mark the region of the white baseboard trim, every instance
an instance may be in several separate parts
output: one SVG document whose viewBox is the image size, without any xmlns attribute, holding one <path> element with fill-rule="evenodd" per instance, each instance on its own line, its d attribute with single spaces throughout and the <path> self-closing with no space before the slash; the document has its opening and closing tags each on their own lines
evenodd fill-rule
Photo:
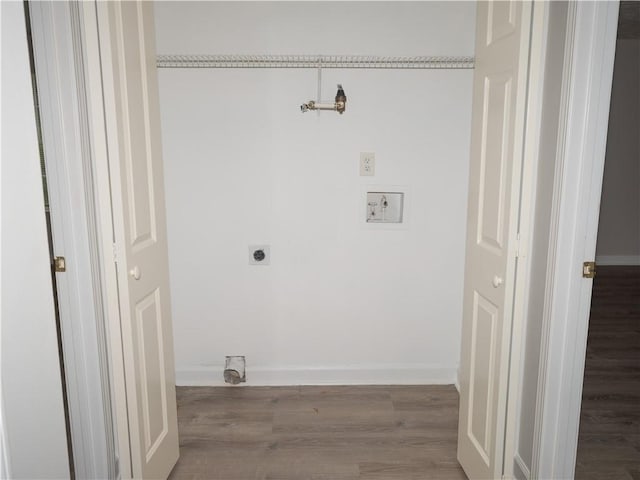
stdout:
<svg viewBox="0 0 640 480">
<path fill-rule="evenodd" d="M 3 407 L 0 400 L 0 479 L 7 479 L 11 478 L 7 447 L 6 442 L 4 426 Z"/>
<path fill-rule="evenodd" d="M 514 475 L 515 479 L 520 480 L 530 480 L 531 477 L 530 470 L 527 466 L 524 461 L 517 452 L 514 457 Z"/>
<path fill-rule="evenodd" d="M 604 266 L 640 266 L 640 255 L 601 255 L 596 257 L 596 264 Z"/>
<path fill-rule="evenodd" d="M 457 382 L 456 367 L 448 367 L 420 364 L 395 364 L 393 365 L 362 365 L 338 367 L 247 367 L 246 372 L 247 381 L 242 385 L 253 386 L 329 385 L 410 385 L 417 384 L 432 385 L 436 384 L 443 385 L 453 384 Z M 176 386 L 224 386 L 222 365 L 203 367 L 176 368 Z"/>
</svg>

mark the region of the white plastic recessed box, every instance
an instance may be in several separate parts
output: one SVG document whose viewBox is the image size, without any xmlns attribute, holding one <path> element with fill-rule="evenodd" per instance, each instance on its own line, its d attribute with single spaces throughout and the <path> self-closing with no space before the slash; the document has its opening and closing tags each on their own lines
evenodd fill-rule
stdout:
<svg viewBox="0 0 640 480">
<path fill-rule="evenodd" d="M 366 195 L 366 223 L 392 223 L 399 224 L 403 222 L 404 204 L 404 192 L 394 191 L 368 191 Z"/>
</svg>

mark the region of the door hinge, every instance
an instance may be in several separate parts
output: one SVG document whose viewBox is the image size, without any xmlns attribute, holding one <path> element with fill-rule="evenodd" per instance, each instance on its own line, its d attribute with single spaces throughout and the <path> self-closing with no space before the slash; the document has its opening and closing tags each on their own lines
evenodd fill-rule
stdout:
<svg viewBox="0 0 640 480">
<path fill-rule="evenodd" d="M 117 253 L 117 247 L 115 243 L 112 244 L 113 252 L 113 259 L 114 263 L 117 263 L 118 258 Z"/>
<path fill-rule="evenodd" d="M 582 277 L 585 278 L 594 278 L 596 274 L 596 265 L 595 261 L 589 261 L 583 263 L 583 268 Z"/>
<path fill-rule="evenodd" d="M 53 258 L 53 267 L 55 272 L 65 272 L 66 270 L 66 260 L 64 256 L 57 256 Z"/>
<path fill-rule="evenodd" d="M 522 258 L 526 256 L 526 250 L 523 246 L 524 243 L 521 238 L 521 234 L 517 232 L 515 243 L 515 257 L 518 258 Z"/>
</svg>

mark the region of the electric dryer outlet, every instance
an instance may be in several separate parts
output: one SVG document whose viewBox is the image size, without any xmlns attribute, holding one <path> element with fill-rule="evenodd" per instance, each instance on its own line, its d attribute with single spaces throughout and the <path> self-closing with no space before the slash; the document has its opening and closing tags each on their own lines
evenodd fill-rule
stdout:
<svg viewBox="0 0 640 480">
<path fill-rule="evenodd" d="M 270 265 L 270 258 L 271 258 L 269 245 L 250 245 L 248 248 L 248 259 L 250 265 Z"/>
</svg>

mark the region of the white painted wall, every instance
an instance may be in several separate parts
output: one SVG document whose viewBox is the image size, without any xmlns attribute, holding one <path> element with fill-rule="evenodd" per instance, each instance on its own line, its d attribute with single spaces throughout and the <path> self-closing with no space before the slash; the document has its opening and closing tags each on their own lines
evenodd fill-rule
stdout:
<svg viewBox="0 0 640 480">
<path fill-rule="evenodd" d="M 462 297 L 471 105 L 472 70 L 412 71 L 324 70 L 322 99 L 332 100 L 337 82 L 343 83 L 349 101 L 344 116 L 331 112 L 301 114 L 298 105 L 316 97 L 316 70 L 200 70 L 159 70 L 177 380 L 179 384 L 220 384 L 224 354 L 247 355 L 249 384 L 323 383 L 454 383 L 458 364 Z M 424 55 L 474 55 L 475 7 L 473 3 L 396 2 L 282 2 L 278 3 L 160 2 L 155 6 L 158 53 L 223 53 Z M 365 185 L 402 185 L 406 190 L 406 229 L 365 228 L 363 208 Z M 270 244 L 271 266 L 248 266 L 247 245 Z M 376 152 L 376 177 L 359 177 L 357 165 L 360 151 Z"/>
<path fill-rule="evenodd" d="M 640 134 L 640 56 L 640 39 L 619 39 L 616 44 L 616 55 L 615 59 L 606 154 L 596 254 L 598 264 L 615 264 L 640 265 Z"/>
<path fill-rule="evenodd" d="M 1 289 L 2 302 L 1 361 L 3 432 L 8 463 L 7 476 L 11 478 L 69 478 L 69 469 L 52 289 L 45 221 L 44 206 L 27 45 L 23 3 L 19 2 L 2 2 L 2 128 L 1 133 L 2 143 L 1 216 L 2 220 Z"/>
</svg>

